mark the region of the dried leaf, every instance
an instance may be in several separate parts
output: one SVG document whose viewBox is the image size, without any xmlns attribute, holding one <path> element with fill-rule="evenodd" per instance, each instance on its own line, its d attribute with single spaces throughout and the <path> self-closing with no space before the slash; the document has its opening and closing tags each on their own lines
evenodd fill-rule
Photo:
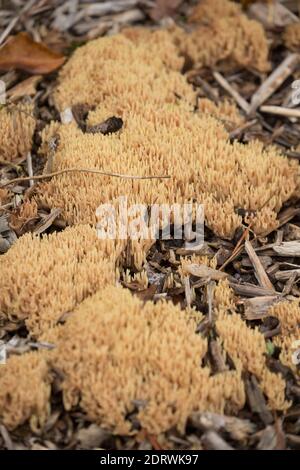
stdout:
<svg viewBox="0 0 300 470">
<path fill-rule="evenodd" d="M 64 56 L 54 52 L 44 45 L 36 42 L 26 33 L 21 32 L 16 35 L 9 38 L 5 44 L 0 49 L 0 70 L 5 70 L 18 69 L 35 74 L 42 74 L 49 73 L 55 70 L 63 64 L 65 60 Z"/>
<path fill-rule="evenodd" d="M 7 96 L 13 101 L 17 99 L 21 98 L 25 96 L 34 96 L 36 93 L 36 87 L 37 85 L 40 81 L 42 77 L 41 75 L 36 75 L 26 79 L 7 91 Z"/>
<path fill-rule="evenodd" d="M 156 0 L 156 5 L 150 10 L 149 14 L 152 19 L 157 21 L 167 16 L 171 16 L 175 13 L 177 8 L 182 4 L 183 0 Z"/>
</svg>

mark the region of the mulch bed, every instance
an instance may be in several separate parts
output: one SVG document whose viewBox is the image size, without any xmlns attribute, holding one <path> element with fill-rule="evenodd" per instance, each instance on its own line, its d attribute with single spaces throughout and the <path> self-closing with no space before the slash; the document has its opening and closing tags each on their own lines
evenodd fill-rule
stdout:
<svg viewBox="0 0 300 470">
<path fill-rule="evenodd" d="M 39 434 L 35 434 L 25 425 L 11 433 L 0 423 L 0 449 L 71 449 L 84 448 L 161 450 L 166 448 L 187 449 L 300 449 L 300 379 L 280 363 L 278 350 L 270 345 L 269 365 L 272 370 L 281 372 L 286 379 L 288 399 L 294 404 L 284 416 L 270 413 L 254 376 L 245 377 L 247 405 L 236 418 L 204 413 L 193 415 L 190 419 L 184 437 L 174 430 L 163 436 L 152 436 L 143 431 L 132 437 L 120 437 L 112 435 L 89 421 L 79 408 L 67 413 L 63 410 L 61 392 L 53 390 L 51 415 L 45 427 Z M 273 144 L 280 147 L 285 155 L 292 159 L 300 160 L 300 152 L 297 148 L 300 134 L 299 109 L 292 105 L 292 84 L 298 77 L 300 69 L 299 61 L 284 46 L 282 36 L 284 25 L 283 16 L 275 17 L 266 28 L 271 44 L 272 80 L 266 83 L 267 76 L 242 69 L 228 70 L 225 63 L 213 70 L 205 69 L 190 72 L 189 79 L 201 96 L 217 101 L 229 96 L 242 108 L 244 100 L 255 104 L 244 125 L 229 131 L 232 141 L 237 140 L 246 144 L 255 138 L 267 145 Z M 57 53 L 69 56 L 75 48 L 92 39 L 117 32 L 127 25 L 138 25 L 157 27 L 173 22 L 183 24 L 193 1 L 169 2 L 166 10 L 152 1 L 90 2 L 83 0 L 73 2 L 38 0 L 34 2 L 16 1 L 1 1 L 0 34 L 2 44 L 8 36 L 24 30 Z M 293 199 L 279 214 L 280 227 L 264 239 L 256 239 L 255 249 L 275 290 L 287 299 L 299 298 L 300 247 L 300 203 Z M 241 312 L 246 298 L 250 302 L 262 294 L 255 275 L 260 267 L 244 248 L 245 231 L 241 230 L 232 241 L 223 241 L 207 229 L 205 234 L 206 248 L 211 255 L 217 255 L 219 264 L 235 280 L 231 284 L 237 294 L 241 295 Z M 22 202 L 25 193 L 28 189 L 28 182 L 21 182 L 11 187 L 11 198 L 0 210 L 0 252 L 5 253 L 17 237 L 38 227 L 40 233 L 64 229 L 64 221 L 39 208 L 38 219 L 23 221 L 18 230 L 13 230 L 10 224 L 10 216 Z M 39 133 L 50 121 L 60 119 L 51 99 L 51 93 L 56 84 L 57 72 L 41 75 L 32 95 L 37 123 L 31 155 L 34 175 L 41 174 L 45 161 L 37 154 L 41 143 Z M 163 292 L 164 279 L 175 268 L 169 251 L 184 254 L 183 242 L 171 241 L 158 241 L 148 255 L 148 276 L 152 285 L 144 290 L 134 284 L 127 286 L 144 300 L 152 299 Z M 6 105 L 12 109 L 20 98 L 9 92 L 33 75 L 16 69 L 0 74 L 8 92 L 9 100 Z M 0 155 L 0 181 L 28 175 L 28 162 L 22 160 L 13 165 L 3 162 Z M 17 353 L 30 349 L 23 325 L 0 324 L 0 339 L 7 342 L 17 335 L 25 340 Z M 278 333 L 278 325 L 273 317 L 263 318 L 257 315 L 256 324 L 269 340 Z M 191 281 L 196 287 L 196 307 L 204 313 L 210 311 L 205 286 L 196 279 Z M 181 288 L 168 292 L 167 297 L 185 306 L 187 293 Z M 276 249 L 282 242 L 295 240 L 292 250 L 287 254 Z M 288 1 L 286 7 L 291 15 L 298 15 L 298 1 Z M 209 353 L 211 364 L 218 364 L 218 350 L 211 346 Z M 258 308 L 264 311 L 265 300 L 263 296 Z M 243 209 L 237 208 L 238 214 L 243 215 Z M 271 20 L 264 15 L 265 22 Z M 203 329 L 210 326 L 203 323 Z"/>
</svg>

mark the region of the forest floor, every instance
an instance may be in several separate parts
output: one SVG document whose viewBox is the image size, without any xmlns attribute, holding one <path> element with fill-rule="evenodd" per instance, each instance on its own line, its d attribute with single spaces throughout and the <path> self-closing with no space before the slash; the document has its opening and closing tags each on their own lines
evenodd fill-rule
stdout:
<svg viewBox="0 0 300 470">
<path fill-rule="evenodd" d="M 12 432 L 0 423 L 0 449 L 35 449 L 84 448 L 160 450 L 166 448 L 189 449 L 300 449 L 300 391 L 299 366 L 293 371 L 279 360 L 280 351 L 271 340 L 281 331 L 278 319 L 265 314 L 272 301 L 268 295 L 262 295 L 263 284 L 256 281 L 268 278 L 274 292 L 273 303 L 280 297 L 290 301 L 299 298 L 300 263 L 300 203 L 295 198 L 287 202 L 278 215 L 278 227 L 269 234 L 255 239 L 253 252 L 244 244 L 251 233 L 251 225 L 237 232 L 232 240 L 224 240 L 205 228 L 205 253 L 218 258 L 218 266 L 233 279 L 232 286 L 239 298 L 240 305 L 246 321 L 256 325 L 267 340 L 268 362 L 270 369 L 281 373 L 287 384 L 286 396 L 292 404 L 285 414 L 270 412 L 253 374 L 245 377 L 247 400 L 246 407 L 233 418 L 215 414 L 197 413 L 189 420 L 185 436 L 172 429 L 164 436 L 155 436 L 142 431 L 136 436 L 116 436 L 89 421 L 80 408 L 67 412 L 63 409 L 61 393 L 52 394 L 51 414 L 43 430 L 34 434 L 26 423 Z M 186 18 L 196 1 L 168 0 L 79 1 L 45 0 L 0 1 L 0 45 L 4 44 L 8 37 L 23 32 L 28 33 L 35 43 L 28 43 L 24 39 L 4 57 L 0 50 L 0 79 L 5 83 L 6 100 L 1 106 L 13 112 L 19 101 L 30 99 L 34 103 L 35 129 L 30 156 L 8 161 L 0 155 L 0 185 L 16 179 L 10 186 L 10 196 L 0 207 L 0 253 L 5 254 L 19 237 L 28 232 L 49 233 L 64 228 L 64 221 L 44 208 L 39 208 L 36 218 L 26 218 L 20 209 L 25 196 L 31 190 L 25 177 L 42 174 L 46 159 L 38 155 L 41 142 L 40 132 L 52 121 L 61 119 L 53 102 L 52 93 L 57 83 L 58 68 L 77 48 L 93 39 L 117 33 L 127 26 L 141 26 L 154 29 L 168 27 L 173 24 L 186 25 Z M 266 74 L 240 67 L 231 70 L 224 64 L 192 71 L 189 78 L 200 98 L 207 98 L 215 103 L 229 97 L 245 117 L 244 123 L 237 127 L 228 126 L 231 140 L 247 144 L 256 138 L 266 145 L 277 145 L 288 159 L 300 160 L 300 111 L 295 99 L 297 89 L 291 86 L 300 76 L 300 61 L 296 51 L 288 50 L 283 39 L 283 31 L 288 24 L 299 21 L 298 1 L 275 3 L 275 10 L 265 9 L 264 5 L 255 4 L 251 15 L 263 24 L 270 44 L 270 61 L 273 68 Z M 148 274 L 153 281 L 145 290 L 138 283 L 124 284 L 143 300 L 150 300 L 162 293 L 165 276 L 173 269 L 170 252 L 185 255 L 182 243 L 171 241 L 157 241 L 148 254 Z M 2 322 L 0 330 L 0 339 L 9 346 L 10 354 L 20 354 L 29 348 L 23 325 Z M 196 294 L 192 304 L 203 313 L 209 315 L 210 300 L 206 282 L 193 278 L 191 282 Z M 188 303 L 190 290 L 183 286 L 168 291 L 168 298 L 184 306 Z M 215 343 L 210 347 L 208 360 L 218 369 L 219 353 Z M 36 42 L 45 45 L 54 54 L 38 49 Z M 209 330 L 209 324 L 204 322 L 200 328 Z M 247 113 L 250 102 L 253 106 L 252 113 Z M 237 208 L 243 217 L 243 208 Z"/>
</svg>

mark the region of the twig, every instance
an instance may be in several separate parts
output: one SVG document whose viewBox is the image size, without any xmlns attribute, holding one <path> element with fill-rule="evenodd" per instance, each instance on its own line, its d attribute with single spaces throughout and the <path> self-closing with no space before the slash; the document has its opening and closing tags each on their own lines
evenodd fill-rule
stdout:
<svg viewBox="0 0 300 470">
<path fill-rule="evenodd" d="M 261 287 L 272 290 L 275 292 L 275 290 L 265 271 L 259 258 L 255 252 L 251 244 L 247 239 L 245 242 L 245 249 L 247 253 L 254 268 L 257 279 Z"/>
<path fill-rule="evenodd" d="M 208 311 L 208 316 L 209 322 L 212 326 L 214 318 L 213 317 L 213 303 L 214 291 L 216 284 L 214 281 L 209 281 L 206 288 L 207 297 Z"/>
<path fill-rule="evenodd" d="M 278 115 L 291 118 L 300 118 L 300 111 L 299 109 L 295 109 L 278 106 L 271 106 L 267 105 L 265 106 L 261 106 L 260 109 L 261 112 L 276 115 Z"/>
<path fill-rule="evenodd" d="M 231 263 L 243 250 L 244 248 L 242 245 L 243 242 L 247 237 L 250 231 L 252 224 L 252 222 L 250 222 L 249 226 L 245 229 L 243 233 L 233 251 L 231 255 L 223 264 L 219 269 L 221 271 L 223 271 L 227 265 Z"/>
<path fill-rule="evenodd" d="M 27 155 L 26 160 L 27 158 L 27 170 L 29 177 L 32 178 L 33 177 L 33 173 L 32 162 L 31 152 L 28 152 Z M 29 181 L 30 188 L 31 187 L 32 187 L 34 183 L 34 182 L 31 178 Z"/>
<path fill-rule="evenodd" d="M 13 29 L 23 15 L 25 13 L 29 11 L 36 1 L 37 0 L 32 0 L 27 3 L 25 3 L 24 7 L 23 7 L 18 15 L 12 19 L 10 23 L 8 25 L 3 32 L 0 37 L 0 45 L 1 45 Z"/>
<path fill-rule="evenodd" d="M 247 122 L 239 127 L 235 129 L 229 134 L 231 140 L 232 139 L 236 139 L 240 134 L 254 126 L 258 121 L 258 119 L 256 118 L 252 120 Z"/>
<path fill-rule="evenodd" d="M 286 58 L 272 73 L 259 88 L 253 96 L 250 105 L 248 114 L 250 115 L 256 111 L 258 107 L 262 105 L 281 85 L 294 70 L 299 61 L 299 55 L 296 53 L 290 53 Z"/>
<path fill-rule="evenodd" d="M 208 98 L 214 102 L 216 104 L 218 104 L 219 100 L 219 98 L 217 94 L 211 85 L 206 81 L 198 75 L 192 79 L 192 83 L 196 86 L 201 86 L 202 89 Z"/>
<path fill-rule="evenodd" d="M 129 175 L 111 172 L 107 172 L 99 170 L 94 169 L 74 168 L 69 168 L 62 170 L 58 171 L 47 174 L 31 176 L 27 177 L 20 177 L 10 180 L 4 184 L 0 185 L 0 188 L 6 187 L 9 185 L 32 180 L 37 181 L 43 180 L 57 176 L 63 175 L 63 174 L 79 172 L 86 173 L 96 174 L 100 175 L 113 177 L 125 179 L 140 180 L 163 179 L 168 179 L 171 177 L 167 175 L 159 176 L 141 176 Z"/>
<path fill-rule="evenodd" d="M 214 72 L 213 75 L 215 79 L 223 89 L 229 93 L 234 99 L 243 111 L 248 114 L 250 109 L 250 105 L 228 82 L 219 72 Z"/>
</svg>

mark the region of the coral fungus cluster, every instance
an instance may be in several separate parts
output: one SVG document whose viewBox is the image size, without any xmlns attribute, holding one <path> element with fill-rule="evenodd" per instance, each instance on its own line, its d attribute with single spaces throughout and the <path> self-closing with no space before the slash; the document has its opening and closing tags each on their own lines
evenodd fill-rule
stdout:
<svg viewBox="0 0 300 470">
<path fill-rule="evenodd" d="M 171 179 L 120 179 L 83 172 L 66 173 L 38 185 L 30 203 L 22 211 L 35 210 L 40 205 L 59 208 L 69 227 L 63 231 L 42 237 L 26 234 L 0 259 L 0 311 L 2 319 L 24 322 L 30 336 L 51 344 L 53 349 L 10 356 L 6 366 L 0 368 L 0 418 L 10 430 L 27 421 L 35 431 L 44 424 L 50 410 L 51 383 L 54 369 L 60 376 L 65 410 L 79 405 L 89 419 L 114 432 L 126 435 L 144 428 L 148 433 L 158 434 L 176 426 L 182 432 L 192 411 L 237 412 L 244 407 L 246 399 L 243 373 L 252 374 L 257 380 L 271 410 L 286 410 L 289 405 L 285 395 L 286 382 L 280 374 L 269 370 L 266 357 L 266 344 L 263 334 L 247 325 L 236 308 L 234 294 L 221 272 L 213 294 L 214 324 L 208 324 L 216 337 L 204 338 L 197 330 L 200 314 L 189 308 L 185 310 L 166 301 L 144 302 L 116 284 L 118 280 L 118 267 L 126 257 L 135 259 L 135 267 L 142 269 L 145 253 L 153 242 L 136 240 L 129 241 L 99 240 L 95 229 L 97 207 L 101 204 L 117 204 L 118 196 L 126 196 L 129 204 L 172 204 L 192 201 L 204 204 L 206 224 L 215 234 L 231 240 L 243 221 L 237 209 L 241 208 L 252 213 L 247 220 L 256 234 L 265 235 L 278 226 L 277 213 L 298 190 L 298 165 L 282 156 L 276 147 L 265 148 L 258 140 L 249 144 L 231 143 L 223 121 L 229 121 L 233 127 L 241 125 L 244 119 L 230 102 L 215 104 L 204 99 L 200 100 L 182 72 L 185 57 L 190 57 L 196 67 L 209 67 L 223 60 L 262 72 L 269 69 L 267 41 L 261 26 L 247 18 L 236 4 L 222 0 L 204 0 L 194 11 L 190 19 L 191 33 L 175 28 L 169 31 L 127 30 L 115 36 L 97 39 L 76 50 L 61 72 L 53 98 L 58 111 L 83 106 L 89 109 L 85 130 L 74 121 L 68 124 L 52 123 L 43 132 L 43 150 L 47 149 L 52 136 L 56 135 L 56 143 L 47 154 L 53 171 L 75 168 L 85 168 L 138 176 L 169 175 Z M 26 140 L 18 139 L 21 124 L 17 117 L 15 132 L 8 111 L 0 111 L 0 124 L 7 131 L 1 136 L 5 159 L 12 160 L 28 150 L 33 131 L 32 118 L 21 121 L 26 126 Z M 272 315 L 278 317 L 283 326 L 276 344 L 282 348 L 282 362 L 291 366 L 288 356 L 300 320 L 299 305 L 282 303 L 273 308 Z M 97 125 L 113 116 L 121 118 L 124 126 L 117 132 L 106 135 L 88 132 L 89 126 Z M 177 262 L 179 277 L 187 275 L 184 270 L 189 263 L 198 263 L 215 272 L 216 260 L 196 256 Z M 218 344 L 226 368 L 216 372 L 209 366 L 209 344 L 212 339 Z M 147 285 L 146 273 L 134 276 Z M 0 189 L 0 201 L 6 202 L 7 192 Z"/>
<path fill-rule="evenodd" d="M 42 186 L 40 192 L 40 201 L 51 207 L 60 207 L 69 224 L 96 223 L 96 209 L 101 204 L 113 201 L 123 195 L 128 195 L 128 203 L 141 203 L 149 205 L 155 203 L 179 203 L 194 200 L 205 205 L 206 224 L 217 234 L 231 239 L 242 221 L 235 208 L 240 208 L 257 213 L 252 222 L 255 232 L 262 235 L 271 231 L 277 226 L 277 214 L 283 204 L 295 194 L 297 187 L 298 165 L 281 156 L 279 151 L 274 148 L 264 150 L 262 144 L 254 141 L 249 145 L 229 142 L 229 137 L 223 125 L 224 120 L 232 122 L 238 126 L 242 121 L 234 107 L 226 102 L 217 106 L 201 100 L 198 107 L 194 91 L 180 72 L 182 60 L 180 49 L 174 45 L 174 34 L 168 31 L 158 32 L 128 30 L 123 34 L 94 41 L 77 50 L 61 72 L 59 85 L 55 93 L 55 103 L 60 110 L 84 103 L 92 108 L 88 117 L 88 125 L 97 125 L 112 116 L 122 117 L 124 124 L 119 132 L 109 135 L 84 133 L 75 123 L 59 126 L 56 131 L 60 138 L 53 160 L 53 170 L 61 170 L 72 167 L 86 167 L 140 176 L 169 174 L 171 180 L 132 181 L 128 180 L 121 183 L 115 179 L 86 174 L 65 174 Z"/>
<path fill-rule="evenodd" d="M 0 126 L 1 130 L 0 137 L 0 160 L 11 162 L 24 159 L 29 151 L 31 151 L 33 134 L 34 132 L 36 123 L 33 114 L 33 108 L 31 104 L 25 104 L 23 105 L 16 105 L 11 109 L 4 107 L 0 111 Z"/>
</svg>

